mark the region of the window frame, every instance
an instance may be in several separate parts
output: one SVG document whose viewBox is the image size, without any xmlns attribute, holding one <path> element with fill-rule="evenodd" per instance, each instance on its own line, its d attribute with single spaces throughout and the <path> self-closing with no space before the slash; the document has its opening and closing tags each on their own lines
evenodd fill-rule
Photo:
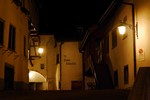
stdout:
<svg viewBox="0 0 150 100">
<path fill-rule="evenodd" d="M 9 30 L 9 36 L 8 45 L 8 49 L 12 51 L 15 51 L 16 47 L 16 28 L 11 24 L 10 23 Z"/>
<path fill-rule="evenodd" d="M 114 86 L 117 87 L 118 85 L 118 81 L 119 83 L 118 78 L 118 70 L 115 70 L 114 73 Z"/>
<path fill-rule="evenodd" d="M 5 21 L 4 20 L 0 18 L 0 45 L 3 46 L 4 44 L 4 33 Z M 1 27 L 1 25 L 2 25 L 2 26 Z"/>
<path fill-rule="evenodd" d="M 26 42 L 27 40 L 25 35 L 24 37 L 24 42 L 23 40 L 24 44 L 24 57 L 27 57 L 27 49 L 26 45 L 27 43 Z"/>
<path fill-rule="evenodd" d="M 41 70 L 45 69 L 45 64 L 43 62 L 41 65 L 40 63 L 40 68 Z"/>
<path fill-rule="evenodd" d="M 128 84 L 129 82 L 129 70 L 128 65 L 125 65 L 124 68 L 124 84 Z"/>
<path fill-rule="evenodd" d="M 103 45 L 104 45 L 104 51 L 101 51 L 107 54 L 109 53 L 109 35 L 107 35 L 104 39 L 103 43 L 102 43 L 103 45 L 102 45 L 102 48 L 103 48 Z M 104 43 L 104 44 L 103 43 Z"/>
<path fill-rule="evenodd" d="M 116 47 L 117 47 L 117 32 L 116 27 L 112 32 L 112 49 Z"/>
</svg>

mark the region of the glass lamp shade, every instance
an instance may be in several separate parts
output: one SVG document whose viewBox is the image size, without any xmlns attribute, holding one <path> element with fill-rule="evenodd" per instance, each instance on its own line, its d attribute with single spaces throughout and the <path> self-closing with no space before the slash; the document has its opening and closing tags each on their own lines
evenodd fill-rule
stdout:
<svg viewBox="0 0 150 100">
<path fill-rule="evenodd" d="M 125 34 L 126 31 L 126 27 L 124 26 L 118 26 L 118 30 L 121 35 Z"/>
<path fill-rule="evenodd" d="M 39 48 L 38 51 L 41 55 L 42 54 L 44 50 L 43 48 Z"/>
</svg>

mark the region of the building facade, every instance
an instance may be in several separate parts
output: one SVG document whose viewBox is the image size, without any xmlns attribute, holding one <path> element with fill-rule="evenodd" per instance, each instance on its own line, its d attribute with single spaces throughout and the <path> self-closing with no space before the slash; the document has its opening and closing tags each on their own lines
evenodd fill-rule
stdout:
<svg viewBox="0 0 150 100">
<path fill-rule="evenodd" d="M 69 41 L 67 42 L 63 42 L 61 45 L 61 61 L 60 59 L 61 63 L 60 69 L 61 73 L 60 71 L 61 79 L 60 77 L 61 86 L 61 90 L 79 90 L 83 89 L 83 68 L 82 59 L 82 55 L 79 51 L 79 45 L 77 41 Z"/>
<path fill-rule="evenodd" d="M 28 88 L 28 80 L 29 82 L 28 73 L 29 73 L 28 68 L 28 47 L 29 42 L 28 40 L 30 31 L 29 26 L 29 21 L 33 20 L 34 21 L 33 25 L 35 25 L 35 28 L 38 28 L 37 18 L 38 16 L 37 9 L 32 9 L 38 6 L 36 5 L 33 6 L 33 4 L 36 4 L 35 1 L 17 0 L 1 0 L 0 3 L 0 48 L 0 90 L 13 90 L 13 89 L 17 90 L 24 89 L 22 90 L 27 90 Z M 33 17 L 37 16 L 36 17 L 36 18 Z M 34 11 L 34 15 L 33 13 Z"/>
<path fill-rule="evenodd" d="M 149 59 L 150 55 L 149 54 L 149 31 L 148 33 L 149 25 L 149 7 L 150 1 L 146 0 L 143 2 L 139 0 L 122 0 L 122 1 L 117 3 L 119 4 L 115 6 L 110 10 L 109 8 L 107 11 L 110 11 L 109 14 L 105 15 L 105 19 L 101 18 L 102 19 L 98 22 L 103 22 L 103 24 L 99 23 L 98 25 L 93 26 L 92 30 L 87 31 L 87 35 L 89 32 L 88 38 L 84 39 L 81 44 L 82 44 L 80 47 L 80 51 L 83 51 L 83 56 L 84 54 L 85 58 L 89 58 L 89 62 L 87 59 L 84 59 L 84 68 L 86 72 L 88 67 L 89 69 L 89 64 L 87 63 L 91 62 L 98 61 L 97 63 L 101 62 L 107 64 L 107 69 L 109 69 L 107 74 L 110 74 L 111 77 L 107 80 L 112 80 L 112 84 L 114 88 L 128 89 L 132 88 L 135 78 L 136 80 L 136 75 L 140 67 L 148 67 L 150 66 Z M 120 35 L 119 33 L 118 26 L 122 25 L 123 23 L 126 27 L 126 31 L 124 35 Z M 96 75 L 98 75 L 98 73 L 102 73 L 101 69 L 96 70 L 96 64 L 94 67 L 96 73 L 97 71 Z M 99 84 L 103 86 L 103 84 L 100 80 L 104 78 L 102 77 L 98 80 Z M 92 74 L 93 79 L 96 78 Z M 100 68 L 103 65 L 99 65 Z M 84 76 L 86 76 L 86 77 L 90 74 Z M 87 79 L 85 79 L 86 83 Z M 107 87 L 104 86 L 106 89 Z"/>
<path fill-rule="evenodd" d="M 79 46 L 77 41 L 67 41 L 59 42 L 55 40 L 54 35 L 39 35 L 40 41 L 40 48 L 43 48 L 43 52 L 40 56 L 33 57 L 38 59 L 32 59 L 32 65 L 29 60 L 28 65 L 29 71 L 29 77 L 30 89 L 33 90 L 64 90 L 83 89 L 83 80 L 82 59 L 82 55 L 79 51 Z M 37 49 L 38 50 L 39 46 Z"/>
</svg>

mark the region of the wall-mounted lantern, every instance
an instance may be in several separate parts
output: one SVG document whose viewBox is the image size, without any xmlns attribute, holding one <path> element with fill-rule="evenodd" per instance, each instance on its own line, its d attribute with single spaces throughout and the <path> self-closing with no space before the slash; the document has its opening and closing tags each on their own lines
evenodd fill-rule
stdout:
<svg viewBox="0 0 150 100">
<path fill-rule="evenodd" d="M 39 49 L 38 47 L 38 53 L 41 54 L 44 52 L 44 49 L 40 47 Z"/>
<path fill-rule="evenodd" d="M 121 35 L 124 35 L 126 32 L 126 26 L 122 25 L 120 25 L 119 27 L 118 25 L 118 30 Z"/>
<path fill-rule="evenodd" d="M 135 34 L 138 39 L 138 32 L 136 32 L 137 30 L 137 22 L 135 26 L 127 23 L 126 20 L 127 22 L 127 16 L 125 16 L 123 20 L 124 21 L 120 21 L 120 25 L 118 26 L 118 30 L 121 35 L 124 35 L 126 33 L 127 27 L 128 27 L 134 31 L 135 31 Z"/>
</svg>

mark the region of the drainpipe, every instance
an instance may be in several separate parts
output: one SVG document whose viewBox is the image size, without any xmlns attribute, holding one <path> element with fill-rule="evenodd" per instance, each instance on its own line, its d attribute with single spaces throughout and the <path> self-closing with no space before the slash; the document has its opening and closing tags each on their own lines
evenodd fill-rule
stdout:
<svg viewBox="0 0 150 100">
<path fill-rule="evenodd" d="M 62 51 L 62 46 L 64 43 L 65 42 L 61 42 L 60 47 L 60 76 L 59 87 L 61 91 L 61 89 L 62 77 L 62 53 L 61 49 Z"/>
<path fill-rule="evenodd" d="M 82 67 L 83 65 L 82 70 L 82 74 L 83 72 L 82 76 L 83 80 L 82 79 L 83 83 L 82 85 L 84 89 L 85 89 L 85 74 L 84 76 L 85 70 L 84 57 L 84 51 L 80 52 L 82 53 Z"/>
<path fill-rule="evenodd" d="M 49 81 L 48 70 L 48 52 L 46 52 L 46 64 L 47 76 L 47 84 L 48 88 L 47 88 L 49 91 L 49 83 L 48 85 Z M 46 51 L 48 51 L 48 47 L 51 42 L 51 38 L 50 37 L 46 44 Z"/>
<path fill-rule="evenodd" d="M 134 64 L 134 78 L 135 78 L 137 73 L 136 72 L 137 69 L 136 64 L 136 40 L 135 42 L 136 35 L 138 39 L 138 32 L 137 34 L 135 30 L 137 27 L 137 22 L 135 25 L 135 17 L 134 13 L 135 15 L 134 8 L 134 4 L 133 3 L 123 2 L 122 3 L 122 4 L 129 5 L 132 7 L 132 17 L 133 31 L 133 50 Z"/>
</svg>

